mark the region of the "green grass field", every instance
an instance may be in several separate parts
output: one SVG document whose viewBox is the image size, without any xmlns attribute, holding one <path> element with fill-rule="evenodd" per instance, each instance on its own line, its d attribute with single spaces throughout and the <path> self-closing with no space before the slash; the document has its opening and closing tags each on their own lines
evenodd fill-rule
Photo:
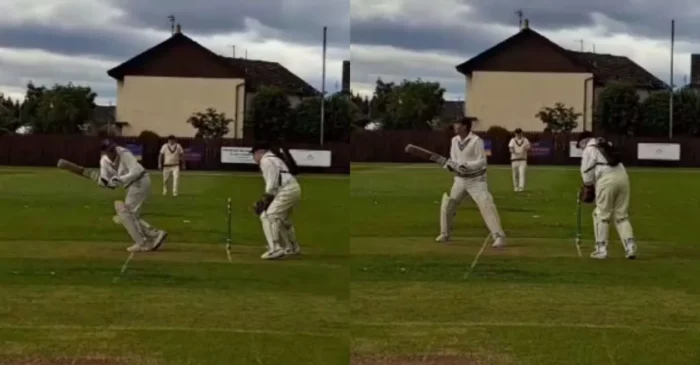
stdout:
<svg viewBox="0 0 700 365">
<path fill-rule="evenodd" d="M 259 174 L 229 174 L 211 175 L 185 172 L 181 179 L 181 196 L 176 198 L 160 196 L 161 175 L 152 173 L 154 195 L 145 206 L 144 219 L 169 231 L 171 237 L 160 252 L 137 254 L 122 279 L 113 283 L 126 257 L 129 239 L 122 227 L 112 222 L 113 200 L 122 199 L 125 192 L 100 189 L 93 183 L 57 169 L 0 168 L 0 364 L 176 364 L 234 364 L 347 364 L 349 356 L 348 247 L 349 223 L 347 217 L 348 177 L 302 175 L 303 201 L 295 214 L 298 236 L 305 254 L 300 258 L 268 263 L 258 258 L 265 248 L 259 221 L 248 209 L 262 192 L 263 184 Z M 233 265 L 227 261 L 225 250 L 227 196 L 233 199 Z"/>
<path fill-rule="evenodd" d="M 475 206 L 469 201 L 461 206 L 456 219 L 456 240 L 449 246 L 432 242 L 438 231 L 439 197 L 452 186 L 451 175 L 431 166 L 354 165 L 350 184 L 352 221 L 350 245 L 351 257 L 351 349 L 355 364 L 548 365 L 611 364 L 649 365 L 653 364 L 700 365 L 700 247 L 696 227 L 700 205 L 700 196 L 696 193 L 700 178 L 700 171 L 676 170 L 630 169 L 632 189 L 631 216 L 639 246 L 639 260 L 626 261 L 616 231 L 611 228 L 610 258 L 601 262 L 587 258 L 592 249 L 591 206 L 584 207 L 584 258 L 578 258 L 574 244 L 576 210 L 575 195 L 581 180 L 576 168 L 529 168 L 527 193 L 513 194 L 509 168 L 490 167 L 489 182 L 511 246 L 501 252 L 488 247 L 467 280 L 465 276 L 487 233 Z"/>
</svg>

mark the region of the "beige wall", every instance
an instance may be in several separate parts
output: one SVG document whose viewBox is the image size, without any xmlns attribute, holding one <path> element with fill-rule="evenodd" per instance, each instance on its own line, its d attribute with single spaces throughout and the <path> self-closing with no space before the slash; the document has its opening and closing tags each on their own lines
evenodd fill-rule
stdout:
<svg viewBox="0 0 700 365">
<path fill-rule="evenodd" d="M 116 113 L 117 121 L 130 123 L 122 130 L 123 136 L 138 136 L 143 130 L 150 130 L 162 136 L 173 135 L 180 137 L 194 137 L 197 131 L 189 124 L 185 122 L 195 112 L 203 111 L 211 107 L 237 121 L 229 126 L 230 132 L 227 137 L 242 137 L 244 120 L 243 107 L 245 95 L 245 86 L 240 87 L 237 91 L 237 86 L 243 83 L 243 79 L 182 78 L 126 76 L 123 82 L 118 82 L 117 89 L 117 104 Z M 236 101 L 236 91 L 240 92 L 238 105 Z M 234 132 L 234 125 L 237 125 L 238 133 Z"/>
<path fill-rule="evenodd" d="M 520 128 L 526 131 L 538 132 L 544 129 L 545 125 L 535 116 L 542 107 L 554 106 L 557 102 L 563 103 L 568 107 L 573 107 L 575 111 L 586 115 L 586 128 L 591 130 L 593 89 L 592 81 L 587 82 L 586 89 L 588 94 L 586 110 L 584 114 L 584 81 L 593 75 L 589 73 L 563 73 L 487 72 L 475 71 L 466 81 L 466 93 L 465 114 L 480 119 L 474 126 L 475 131 L 485 131 L 492 126 L 500 126 L 510 130 Z M 583 129 L 584 121 L 583 116 L 579 118 L 578 132 Z"/>
</svg>

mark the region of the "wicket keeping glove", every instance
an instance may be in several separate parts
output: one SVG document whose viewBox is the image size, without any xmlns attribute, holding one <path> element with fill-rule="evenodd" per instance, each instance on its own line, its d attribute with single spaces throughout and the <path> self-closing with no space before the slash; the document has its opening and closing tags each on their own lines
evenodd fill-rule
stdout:
<svg viewBox="0 0 700 365">
<path fill-rule="evenodd" d="M 255 214 L 259 216 L 268 209 L 274 199 L 274 195 L 266 194 L 263 197 L 254 204 L 254 208 Z"/>
<path fill-rule="evenodd" d="M 596 197 L 595 189 L 595 185 L 583 185 L 580 190 L 580 199 L 585 203 L 589 203 L 589 204 L 594 202 Z"/>
</svg>

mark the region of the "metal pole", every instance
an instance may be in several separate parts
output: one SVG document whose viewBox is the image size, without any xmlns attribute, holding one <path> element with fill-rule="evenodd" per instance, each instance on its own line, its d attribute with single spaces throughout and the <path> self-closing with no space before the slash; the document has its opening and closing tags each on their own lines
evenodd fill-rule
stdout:
<svg viewBox="0 0 700 365">
<path fill-rule="evenodd" d="M 324 26 L 323 31 L 323 45 L 322 78 L 322 94 L 320 124 L 320 145 L 324 145 L 324 135 L 325 113 L 325 100 L 326 94 L 325 90 L 326 78 L 326 58 L 327 36 L 327 26 Z"/>
<path fill-rule="evenodd" d="M 669 139 L 673 138 L 674 101 L 674 53 L 675 31 L 675 20 L 672 20 L 671 27 L 671 37 L 670 74 L 670 83 L 669 106 Z"/>
</svg>

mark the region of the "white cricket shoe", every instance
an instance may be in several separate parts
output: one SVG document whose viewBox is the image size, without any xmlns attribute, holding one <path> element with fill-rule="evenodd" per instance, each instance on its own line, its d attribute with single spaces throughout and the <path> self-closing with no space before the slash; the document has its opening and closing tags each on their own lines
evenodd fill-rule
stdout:
<svg viewBox="0 0 700 365">
<path fill-rule="evenodd" d="M 295 244 L 290 247 L 285 248 L 284 251 L 285 256 L 292 256 L 299 255 L 301 254 L 301 250 L 299 245 L 297 244 Z"/>
<path fill-rule="evenodd" d="M 596 244 L 596 248 L 594 252 L 591 253 L 590 257 L 594 259 L 606 259 L 607 255 L 607 249 L 606 245 L 600 245 Z"/>
<path fill-rule="evenodd" d="M 449 235 L 445 234 L 441 234 L 437 236 L 435 240 L 437 242 L 447 243 L 451 240 Z"/>
<path fill-rule="evenodd" d="M 135 244 L 127 248 L 127 251 L 130 252 L 146 252 L 152 250 L 146 245 L 139 244 Z"/>
<path fill-rule="evenodd" d="M 284 256 L 285 256 L 285 250 L 281 248 L 277 247 L 279 248 L 272 249 L 267 251 L 261 255 L 261 258 L 265 260 L 272 260 L 280 258 Z"/>
<path fill-rule="evenodd" d="M 634 241 L 630 240 L 625 246 L 626 252 L 626 258 L 629 259 L 636 259 L 636 255 L 637 249 L 636 243 Z"/>
<path fill-rule="evenodd" d="M 168 236 L 168 234 L 166 231 L 160 230 L 158 234 L 154 240 L 152 246 L 151 251 L 157 251 L 162 245 Z"/>
<path fill-rule="evenodd" d="M 502 248 L 506 246 L 505 238 L 504 236 L 501 236 L 497 237 L 492 245 L 493 248 Z"/>
</svg>

